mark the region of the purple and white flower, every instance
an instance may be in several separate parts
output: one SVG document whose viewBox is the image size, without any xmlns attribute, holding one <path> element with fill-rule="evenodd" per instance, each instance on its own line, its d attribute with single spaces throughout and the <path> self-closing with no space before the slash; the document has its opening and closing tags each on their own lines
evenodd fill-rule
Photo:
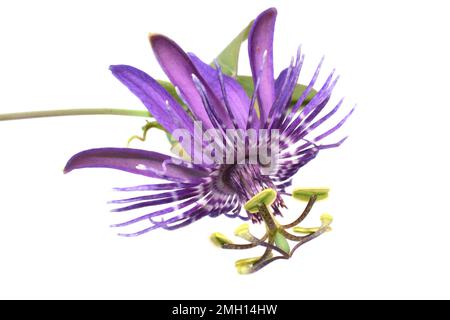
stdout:
<svg viewBox="0 0 450 320">
<path fill-rule="evenodd" d="M 275 214 L 280 214 L 280 208 L 284 206 L 281 196 L 292 183 L 292 179 L 299 169 L 316 157 L 320 150 L 341 146 L 345 138 L 331 144 L 321 144 L 321 141 L 338 130 L 352 113 L 353 109 L 325 131 L 320 128 L 336 113 L 342 104 L 342 100 L 327 113 L 321 114 L 328 102 L 338 79 L 332 72 L 315 96 L 305 105 L 306 98 L 315 85 L 321 67 L 320 63 L 307 87 L 295 104 L 291 104 L 294 89 L 298 81 L 304 58 L 299 50 L 289 66 L 275 78 L 273 64 L 273 42 L 274 28 L 277 12 L 273 7 L 260 14 L 256 19 L 249 33 L 248 50 L 254 85 L 253 97 L 249 97 L 242 86 L 232 77 L 222 73 L 218 65 L 214 68 L 202 61 L 193 54 L 184 52 L 174 41 L 163 35 L 156 34 L 150 35 L 150 42 L 156 57 L 167 76 L 178 91 L 179 96 L 189 109 L 188 111 L 152 77 L 142 71 L 128 65 L 115 65 L 110 68 L 114 76 L 139 98 L 153 116 L 168 132 L 178 136 L 177 130 L 183 130 L 189 134 L 179 142 L 187 157 L 181 159 L 155 152 L 128 148 L 103 148 L 87 150 L 74 155 L 67 163 L 65 172 L 86 168 L 111 168 L 162 180 L 158 183 L 117 189 L 121 191 L 143 191 L 149 193 L 142 196 L 112 201 L 123 206 L 112 210 L 118 212 L 144 208 L 150 211 L 133 219 L 113 226 L 122 227 L 141 223 L 148 224 L 132 233 L 122 233 L 123 236 L 136 236 L 158 228 L 172 230 L 185 226 L 206 216 L 214 217 L 222 215 L 256 221 L 261 220 L 258 214 L 247 212 L 242 206 L 256 194 L 267 188 L 278 190 L 277 198 L 271 206 Z M 275 159 L 267 163 L 246 161 L 250 155 L 250 129 L 259 137 L 257 144 L 272 143 L 272 134 L 259 135 L 260 131 L 277 132 L 280 136 Z M 230 147 L 235 151 L 238 145 L 244 145 L 244 157 L 233 157 L 233 161 L 223 161 L 217 154 L 225 155 Z M 211 149 L 204 140 L 196 138 L 196 130 L 200 130 L 203 136 L 210 130 L 221 133 L 221 139 L 210 140 Z M 229 129 L 238 132 L 238 139 L 230 144 Z"/>
</svg>

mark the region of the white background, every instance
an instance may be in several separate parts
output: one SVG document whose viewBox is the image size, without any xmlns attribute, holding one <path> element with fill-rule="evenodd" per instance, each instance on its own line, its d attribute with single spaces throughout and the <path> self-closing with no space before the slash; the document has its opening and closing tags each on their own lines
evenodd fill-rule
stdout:
<svg viewBox="0 0 450 320">
<path fill-rule="evenodd" d="M 335 216 L 333 231 L 304 246 L 292 260 L 279 262 L 254 275 L 240 277 L 234 269 L 234 260 L 248 256 L 245 252 L 224 252 L 209 244 L 208 235 L 217 230 L 229 235 L 240 222 L 223 218 L 205 219 L 177 232 L 158 231 L 133 239 L 119 238 L 109 224 L 127 218 L 127 213 L 113 214 L 105 201 L 122 195 L 110 191 L 111 187 L 147 183 L 147 179 L 109 170 L 85 170 L 63 175 L 61 170 L 70 156 L 83 149 L 105 146 L 124 147 L 128 136 L 139 132 L 143 119 L 116 117 L 84 117 L 18 121 L 0 124 L 0 298 L 50 298 L 237 299 L 388 298 L 450 298 L 450 231 L 448 148 L 450 107 L 448 93 L 450 48 L 448 38 L 450 27 L 448 1 L 227 1 L 0 1 L 0 113 L 75 107 L 109 107 L 144 108 L 108 71 L 109 64 L 131 64 L 158 77 L 163 77 L 147 42 L 147 32 L 159 32 L 170 36 L 182 46 L 208 61 L 250 20 L 265 8 L 276 5 L 279 13 L 275 39 L 275 62 L 277 71 L 286 66 L 299 44 L 303 44 L 306 60 L 301 82 L 307 82 L 321 56 L 326 55 L 321 81 L 334 66 L 342 77 L 333 100 L 346 96 L 346 110 L 358 102 L 357 111 L 336 139 L 346 134 L 352 136 L 341 148 L 324 152 L 297 175 L 296 184 L 303 186 L 331 186 L 330 199 L 315 208 L 307 223 L 314 225 L 324 210 Z M 163 136 L 156 134 L 146 143 L 133 143 L 134 147 L 165 151 L 168 146 Z M 296 216 L 304 204 L 292 201 L 288 217 Z M 245 50 L 241 61 L 247 64 Z"/>
</svg>

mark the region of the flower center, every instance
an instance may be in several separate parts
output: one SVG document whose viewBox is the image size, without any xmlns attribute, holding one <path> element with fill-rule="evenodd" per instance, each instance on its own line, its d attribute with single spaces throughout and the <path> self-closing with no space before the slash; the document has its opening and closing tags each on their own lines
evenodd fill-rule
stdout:
<svg viewBox="0 0 450 320">
<path fill-rule="evenodd" d="M 254 196 L 263 190 L 268 188 L 277 189 L 276 187 L 269 177 L 262 174 L 260 166 L 255 164 L 237 164 L 233 165 L 223 166 L 221 169 L 220 179 L 219 179 L 227 191 L 237 195 L 241 204 L 244 204 Z M 284 203 L 281 196 L 277 195 L 277 198 L 272 206 L 274 210 L 275 214 L 281 214 L 278 207 L 285 207 Z M 249 214 L 252 220 L 261 221 L 261 217 L 257 214 Z"/>
</svg>

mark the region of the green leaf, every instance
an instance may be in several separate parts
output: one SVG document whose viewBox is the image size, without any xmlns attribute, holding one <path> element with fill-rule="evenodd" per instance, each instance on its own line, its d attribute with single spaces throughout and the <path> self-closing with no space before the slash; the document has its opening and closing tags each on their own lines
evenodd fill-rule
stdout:
<svg viewBox="0 0 450 320">
<path fill-rule="evenodd" d="M 254 89 L 254 87 L 253 80 L 251 76 L 245 76 L 239 75 L 238 77 L 237 75 L 237 80 L 244 89 L 249 97 L 251 97 L 253 93 Z M 302 84 L 297 84 L 295 88 L 292 96 L 291 105 L 294 105 L 298 100 L 305 90 L 306 90 L 307 86 Z M 310 93 L 308 95 L 305 100 L 302 104 L 302 106 L 304 106 L 310 102 L 313 97 L 317 94 L 317 90 L 311 89 Z"/>
<path fill-rule="evenodd" d="M 253 20 L 234 38 L 216 58 L 218 63 L 222 70 L 222 72 L 233 77 L 236 77 L 238 73 L 238 63 L 240 50 L 242 43 L 246 41 L 251 27 L 254 21 Z M 214 62 L 210 65 L 214 67 Z"/>
</svg>

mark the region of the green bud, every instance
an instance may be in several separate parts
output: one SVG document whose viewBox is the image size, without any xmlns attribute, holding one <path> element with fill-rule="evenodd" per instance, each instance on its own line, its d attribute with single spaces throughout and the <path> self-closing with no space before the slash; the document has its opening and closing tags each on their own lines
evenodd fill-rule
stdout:
<svg viewBox="0 0 450 320">
<path fill-rule="evenodd" d="M 322 200 L 328 198 L 329 188 L 298 188 L 293 190 L 292 196 L 296 199 L 303 201 L 309 201 L 310 197 L 316 194 L 317 198 L 316 200 Z"/>
<path fill-rule="evenodd" d="M 265 189 L 257 194 L 255 196 L 245 203 L 244 207 L 248 212 L 253 213 L 257 213 L 259 210 L 259 206 L 262 205 L 268 206 L 272 205 L 275 200 L 277 196 L 277 192 L 274 190 L 270 188 L 266 189 Z"/>
</svg>

